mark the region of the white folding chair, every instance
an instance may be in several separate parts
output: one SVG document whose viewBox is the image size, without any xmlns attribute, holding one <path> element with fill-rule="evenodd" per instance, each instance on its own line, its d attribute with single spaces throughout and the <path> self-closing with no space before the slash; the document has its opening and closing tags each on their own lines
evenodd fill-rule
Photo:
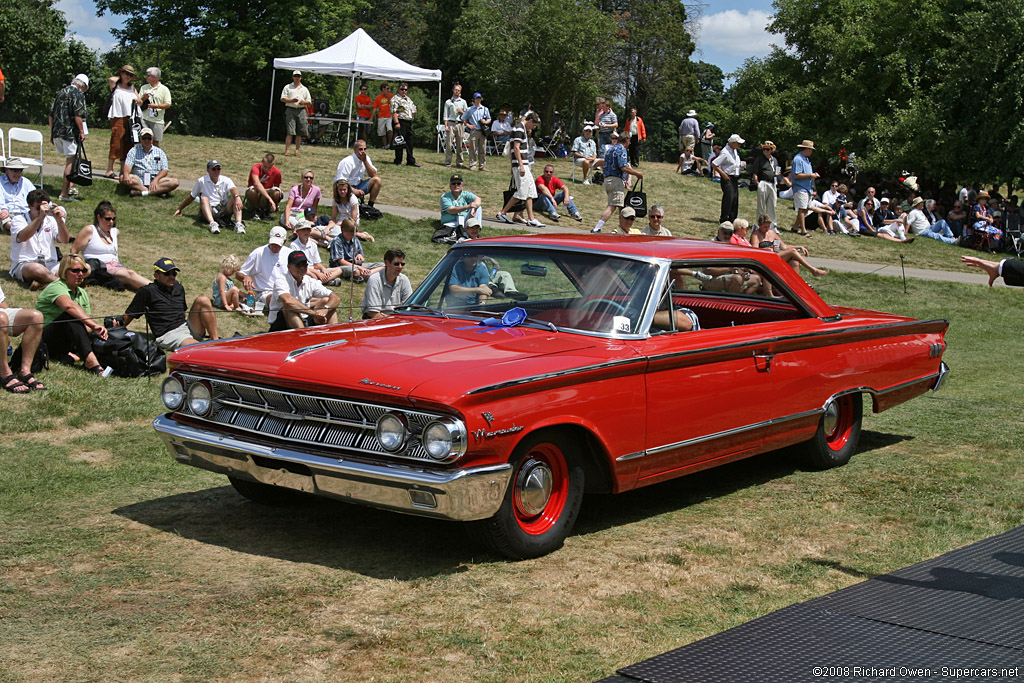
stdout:
<svg viewBox="0 0 1024 683">
<path fill-rule="evenodd" d="M 12 156 L 16 156 L 14 149 L 14 143 L 17 142 L 32 144 L 38 143 L 38 158 L 20 156 L 22 160 L 27 166 L 36 166 L 39 170 L 39 187 L 43 188 L 43 169 L 44 165 L 43 156 L 43 136 L 41 132 L 36 130 L 16 127 L 11 127 L 8 132 L 8 142 L 7 149 Z"/>
<path fill-rule="evenodd" d="M 0 162 L 6 163 L 6 145 L 5 143 L 2 129 L 0 129 Z"/>
</svg>

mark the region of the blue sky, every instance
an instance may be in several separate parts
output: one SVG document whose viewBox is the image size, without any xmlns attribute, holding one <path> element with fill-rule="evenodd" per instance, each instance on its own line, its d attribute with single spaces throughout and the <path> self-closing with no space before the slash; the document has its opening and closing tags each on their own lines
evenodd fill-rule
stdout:
<svg viewBox="0 0 1024 683">
<path fill-rule="evenodd" d="M 700 21 L 700 33 L 697 37 L 698 52 L 694 54 L 693 59 L 718 65 L 726 74 L 738 68 L 747 57 L 761 57 L 767 55 L 771 48 L 771 42 L 779 38 L 766 33 L 765 28 L 772 11 L 771 0 L 725 0 L 704 5 L 704 15 Z M 106 14 L 102 17 L 97 17 L 93 0 L 60 0 L 55 6 L 66 14 L 69 23 L 69 31 L 90 48 L 102 51 L 110 50 L 116 43 L 110 32 L 112 28 L 121 27 L 124 17 Z"/>
</svg>

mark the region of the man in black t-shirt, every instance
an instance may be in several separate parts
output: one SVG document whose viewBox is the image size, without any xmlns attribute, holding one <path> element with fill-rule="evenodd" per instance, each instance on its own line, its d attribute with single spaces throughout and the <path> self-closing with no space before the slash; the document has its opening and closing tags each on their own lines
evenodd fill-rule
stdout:
<svg viewBox="0 0 1024 683">
<path fill-rule="evenodd" d="M 170 258 L 162 257 L 154 265 L 154 282 L 139 289 L 123 317 L 123 323 L 126 327 L 133 320 L 145 315 L 159 347 L 166 351 L 172 351 L 181 347 L 197 343 L 208 335 L 212 341 L 219 339 L 216 318 L 211 301 L 207 296 L 201 295 L 196 298 L 186 320 L 186 297 L 184 287 L 177 280 L 178 269 Z"/>
</svg>

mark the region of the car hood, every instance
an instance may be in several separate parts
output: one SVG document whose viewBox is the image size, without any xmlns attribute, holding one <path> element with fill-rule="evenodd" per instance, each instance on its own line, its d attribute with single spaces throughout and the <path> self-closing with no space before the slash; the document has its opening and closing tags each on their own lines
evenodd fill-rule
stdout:
<svg viewBox="0 0 1024 683">
<path fill-rule="evenodd" d="M 529 327 L 499 328 L 480 326 L 476 320 L 444 319 L 415 316 L 396 316 L 381 320 L 250 336 L 185 347 L 171 356 L 172 365 L 183 370 L 216 368 L 218 374 L 272 381 L 294 387 L 315 384 L 317 393 L 369 394 L 413 398 L 418 397 L 446 404 L 474 388 L 541 372 L 591 364 L 608 355 L 594 348 L 608 345 L 608 340 Z M 538 365 L 531 360 L 558 355 L 559 362 Z"/>
</svg>

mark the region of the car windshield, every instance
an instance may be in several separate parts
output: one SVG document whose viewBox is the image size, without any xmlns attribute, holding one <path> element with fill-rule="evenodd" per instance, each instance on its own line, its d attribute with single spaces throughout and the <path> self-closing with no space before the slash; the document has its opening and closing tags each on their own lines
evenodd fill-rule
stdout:
<svg viewBox="0 0 1024 683">
<path fill-rule="evenodd" d="M 636 334 L 651 297 L 652 284 L 658 271 L 657 263 L 598 253 L 513 248 L 483 243 L 479 246 L 451 249 L 409 299 L 410 312 L 421 312 L 423 307 L 443 311 L 449 315 L 478 316 L 484 314 L 495 315 L 517 306 L 527 310 L 527 322 L 562 329 L 609 335 Z"/>
</svg>

